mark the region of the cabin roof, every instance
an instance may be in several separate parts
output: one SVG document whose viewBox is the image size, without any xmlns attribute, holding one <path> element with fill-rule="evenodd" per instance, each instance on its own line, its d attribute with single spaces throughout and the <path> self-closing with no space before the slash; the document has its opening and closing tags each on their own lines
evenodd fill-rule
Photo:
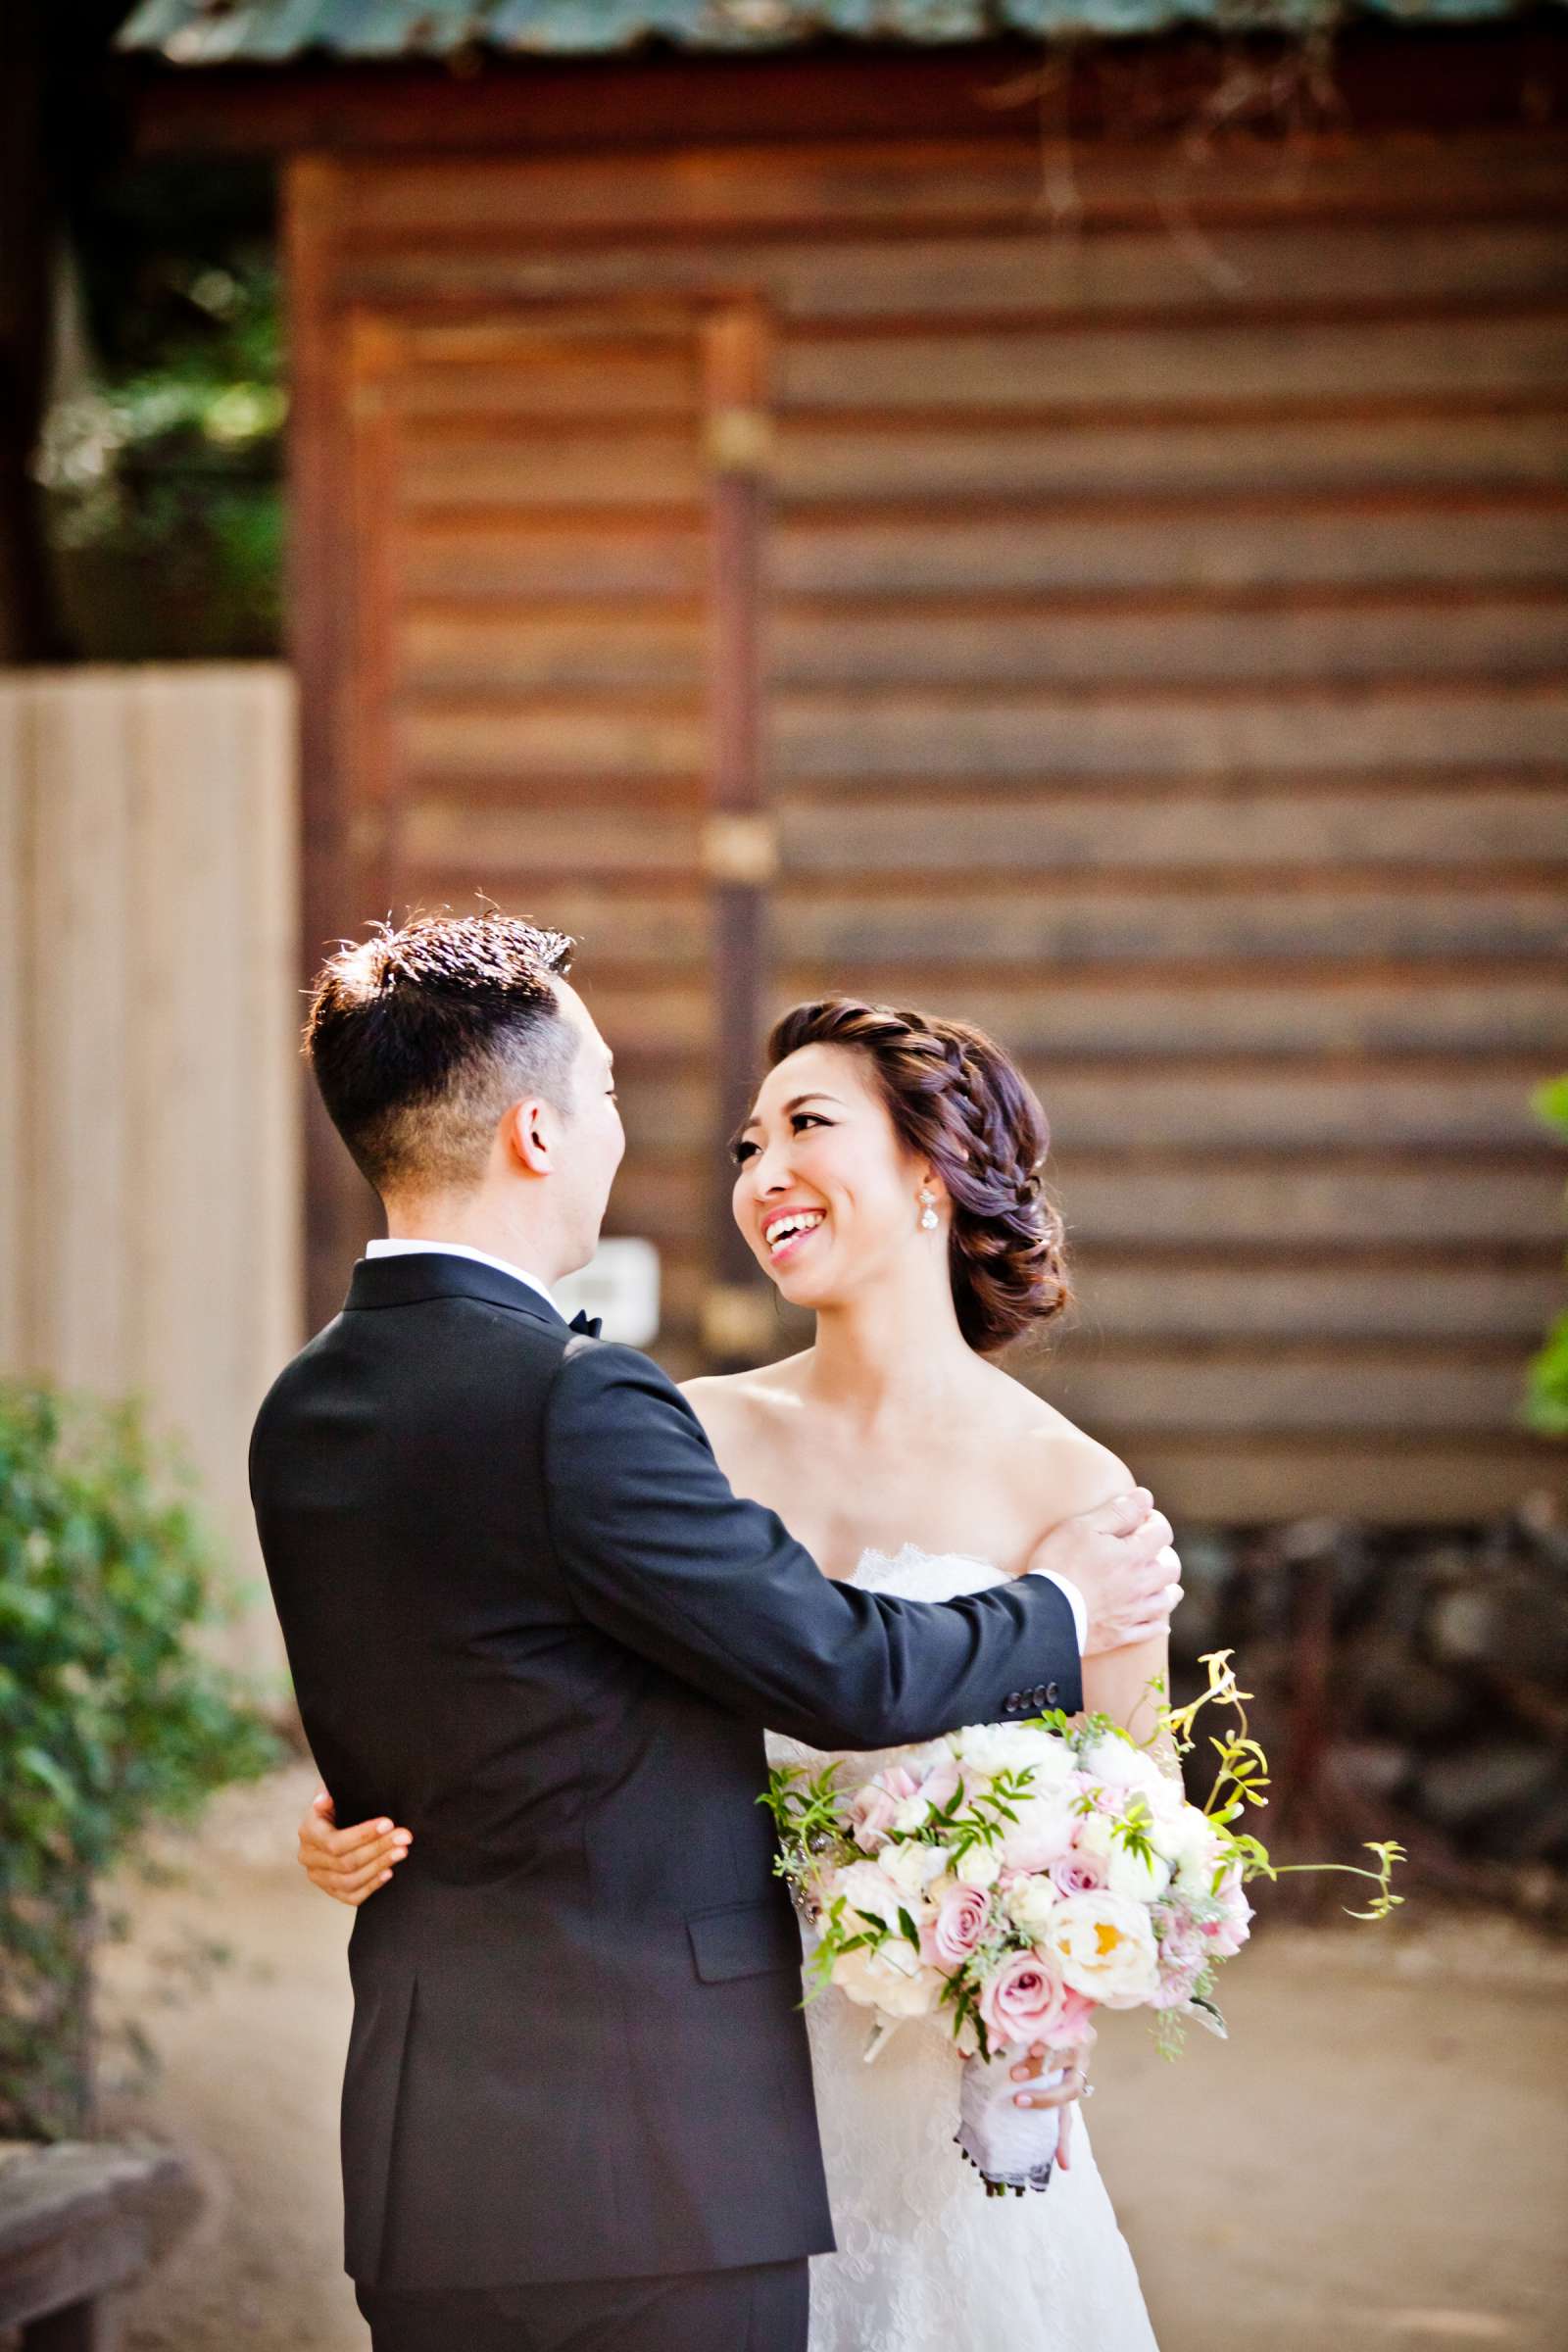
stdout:
<svg viewBox="0 0 1568 2352">
<path fill-rule="evenodd" d="M 152 52 L 178 66 L 276 63 L 314 52 L 357 61 L 444 56 L 470 49 L 556 56 L 597 56 L 658 41 L 692 51 L 727 52 L 779 50 L 826 36 L 927 46 L 972 43 L 1006 34 L 1130 36 L 1211 23 L 1233 31 L 1304 27 L 1321 18 L 1321 0 L 139 0 L 119 37 L 124 49 Z M 1513 14 L 1512 0 L 1359 0 L 1367 14 L 1422 25 L 1494 20 Z"/>
</svg>

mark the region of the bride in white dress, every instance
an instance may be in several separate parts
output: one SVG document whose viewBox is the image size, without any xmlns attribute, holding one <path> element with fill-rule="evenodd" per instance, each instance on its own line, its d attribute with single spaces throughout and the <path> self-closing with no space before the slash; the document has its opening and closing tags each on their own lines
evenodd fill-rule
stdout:
<svg viewBox="0 0 1568 2352">
<path fill-rule="evenodd" d="M 1061 1225 L 1040 1191 L 1046 1120 L 1020 1073 L 997 1044 L 966 1025 L 837 999 L 786 1014 L 768 1043 L 769 1068 L 735 1149 L 734 1215 L 758 1258 L 786 1299 L 816 1314 L 815 1346 L 781 1363 L 687 1386 L 731 1484 L 777 1509 L 827 1572 L 924 1601 L 951 1598 L 1018 1573 L 1049 1527 L 1131 1486 L 1125 1465 L 988 1359 L 991 1349 L 1057 1316 L 1068 1302 Z M 838 2251 L 811 2263 L 811 2352 L 1155 2352 L 1137 2275 L 1078 2116 L 1046 2194 L 988 2199 L 954 2146 L 961 2060 L 941 2018 L 906 2022 L 866 2065 L 872 2015 L 831 1988 L 808 2005 L 813 2078 Z M 1146 1736 L 1153 1725 L 1149 1684 L 1168 1670 L 1164 1641 L 1085 1660 L 1085 1699 Z M 841 1759 L 840 1786 L 855 1787 L 883 1760 L 875 1755 Z M 774 1760 L 821 1764 L 816 1752 L 772 1737 Z"/>
<path fill-rule="evenodd" d="M 1126 1493 L 1134 1481 L 1116 1457 L 988 1359 L 1004 1344 L 1053 1320 L 1069 1303 L 1061 1225 L 1039 1188 L 1048 1136 L 1043 1112 L 1013 1062 L 991 1039 L 963 1024 L 834 998 L 787 1013 L 768 1042 L 768 1068 L 735 1149 L 734 1215 L 782 1297 L 817 1317 L 813 1347 L 757 1371 L 692 1381 L 686 1391 L 734 1488 L 776 1509 L 827 1573 L 924 1600 L 944 1600 L 1018 1574 L 1052 1526 Z M 838 2252 L 812 2260 L 810 2352 L 1156 2352 L 1141 2288 L 1079 2118 L 1045 2194 L 989 2199 L 954 2146 L 961 2059 L 940 2020 L 910 2020 L 865 2064 L 872 2015 L 831 1988 L 808 2006 L 814 2083 Z M 1150 1683 L 1167 1672 L 1164 1640 L 1084 1658 L 1085 1700 L 1146 1737 L 1153 1725 Z M 363 1848 L 311 1846 L 323 1823 L 306 1822 L 301 1852 L 318 1884 L 361 1901 L 400 1858 L 395 1837 Z M 869 1776 L 879 1757 L 842 1759 L 842 1786 Z M 819 1763 L 816 1752 L 774 1739 L 775 1757 Z"/>
</svg>

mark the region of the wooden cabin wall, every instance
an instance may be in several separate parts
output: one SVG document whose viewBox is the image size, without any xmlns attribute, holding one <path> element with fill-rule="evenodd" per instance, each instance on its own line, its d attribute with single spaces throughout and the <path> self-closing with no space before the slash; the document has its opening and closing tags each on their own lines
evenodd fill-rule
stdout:
<svg viewBox="0 0 1568 2352">
<path fill-rule="evenodd" d="M 1200 161 L 1105 139 L 1061 153 L 990 125 L 984 135 L 548 157 L 304 157 L 292 188 L 303 416 L 301 654 L 314 735 L 315 937 L 412 898 L 466 903 L 474 888 L 583 937 L 582 980 L 620 1056 L 631 1147 L 611 1228 L 652 1235 L 665 1256 L 667 1362 L 693 1369 L 711 1252 L 717 1129 L 711 896 L 703 836 L 711 745 L 713 421 L 705 412 L 703 337 L 737 303 L 767 322 L 763 742 L 779 868 L 758 905 L 767 1004 L 837 987 L 979 1018 L 1021 1054 L 1047 1106 L 1082 1299 L 1075 1329 L 1024 1371 L 1187 1514 L 1245 1521 L 1330 1510 L 1424 1521 L 1493 1512 L 1562 1473 L 1517 1423 L 1522 1364 L 1560 1293 L 1563 1170 L 1526 1102 L 1567 1051 L 1568 139 L 1526 129 L 1221 147 Z M 329 1299 L 364 1207 L 340 1189 L 317 1224 Z"/>
</svg>

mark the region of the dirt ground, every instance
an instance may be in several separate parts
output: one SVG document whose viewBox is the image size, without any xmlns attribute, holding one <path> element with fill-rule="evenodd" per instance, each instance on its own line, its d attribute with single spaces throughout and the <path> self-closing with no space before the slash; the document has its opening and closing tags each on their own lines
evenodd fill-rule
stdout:
<svg viewBox="0 0 1568 2352">
<path fill-rule="evenodd" d="M 1568 2338 L 1568 1953 L 1501 1921 L 1437 1917 L 1418 1908 L 1386 1928 L 1266 1929 L 1227 1976 L 1228 2045 L 1200 2035 L 1179 2065 L 1161 2062 L 1137 2017 L 1110 2019 L 1097 2057 L 1096 2148 L 1140 2266 L 1162 2352 L 1417 2352 L 1420 2347 L 1504 2346 L 1511 2352 L 1566 2352 Z M 194 2161 L 208 2201 L 193 2234 L 138 2297 L 129 2316 L 128 2352 L 362 2352 L 368 2341 L 340 2270 L 335 2108 L 348 2007 L 343 1952 L 350 1915 L 310 1892 L 292 1862 L 292 1829 L 314 1783 L 297 1770 L 218 1805 L 191 1855 L 207 1886 L 135 1891 L 135 1939 L 110 1962 L 110 1993 L 151 2033 L 163 2065 L 150 2086 L 112 2092 L 105 2123 L 177 2143 Z M 176 2001 L 166 1998 L 187 1976 L 178 1952 L 190 1936 L 229 1946 L 232 1959 Z"/>
</svg>

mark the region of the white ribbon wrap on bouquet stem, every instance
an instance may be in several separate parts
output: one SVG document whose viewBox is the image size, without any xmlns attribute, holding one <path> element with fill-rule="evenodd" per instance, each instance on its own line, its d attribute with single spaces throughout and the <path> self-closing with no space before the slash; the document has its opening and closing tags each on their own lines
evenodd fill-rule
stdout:
<svg viewBox="0 0 1568 2352">
<path fill-rule="evenodd" d="M 991 2186 L 1021 2190 L 1047 2188 L 1059 2144 L 1061 2109 L 1020 2109 L 1015 2100 L 1024 2091 L 1038 2092 L 1058 2086 L 1067 2075 L 1064 2066 L 1044 2072 L 1036 2082 L 1023 2084 L 1013 2080 L 1012 2068 L 1028 2058 L 1027 2044 L 1013 2044 L 986 2059 L 972 2055 L 962 2068 L 957 2144 Z"/>
</svg>

